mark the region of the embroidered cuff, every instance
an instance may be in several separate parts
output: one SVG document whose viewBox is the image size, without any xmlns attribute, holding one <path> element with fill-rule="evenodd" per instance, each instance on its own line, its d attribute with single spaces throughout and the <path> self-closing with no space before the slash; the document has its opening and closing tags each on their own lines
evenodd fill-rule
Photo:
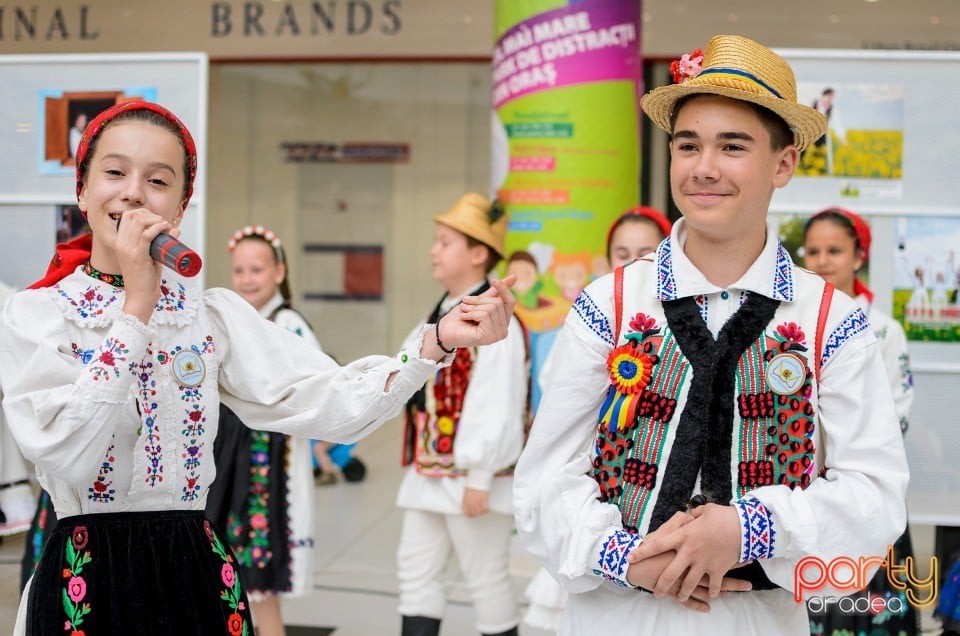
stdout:
<svg viewBox="0 0 960 636">
<path fill-rule="evenodd" d="M 741 522 L 742 539 L 740 551 L 740 563 L 745 563 L 753 560 L 773 558 L 775 549 L 775 539 L 776 535 L 772 515 L 764 505 L 756 498 L 736 500 L 733 504 L 737 511 Z"/>
<path fill-rule="evenodd" d="M 619 528 L 609 533 L 606 537 L 596 544 L 595 553 L 598 557 L 593 573 L 621 587 L 634 588 L 627 581 L 627 574 L 628 568 L 627 555 L 642 542 L 642 537 Z"/>
</svg>

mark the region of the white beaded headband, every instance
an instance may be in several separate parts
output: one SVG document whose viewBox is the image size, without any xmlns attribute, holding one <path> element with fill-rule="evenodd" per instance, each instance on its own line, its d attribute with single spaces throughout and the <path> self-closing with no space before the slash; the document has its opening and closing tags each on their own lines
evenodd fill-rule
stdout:
<svg viewBox="0 0 960 636">
<path fill-rule="evenodd" d="M 270 244 L 274 249 L 278 263 L 283 263 L 283 258 L 282 245 L 280 239 L 270 230 L 261 225 L 256 226 L 247 226 L 235 232 L 228 243 L 228 251 L 232 252 L 240 241 L 248 237 L 256 236 L 261 238 Z"/>
</svg>

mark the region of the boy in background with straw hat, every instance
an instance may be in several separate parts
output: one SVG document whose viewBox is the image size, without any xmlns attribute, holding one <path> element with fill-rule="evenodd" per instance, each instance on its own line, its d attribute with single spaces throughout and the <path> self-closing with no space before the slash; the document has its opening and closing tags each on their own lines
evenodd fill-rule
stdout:
<svg viewBox="0 0 960 636">
<path fill-rule="evenodd" d="M 508 566 L 509 547 L 513 521 L 511 504 L 512 470 L 523 444 L 528 378 L 525 336 L 515 315 L 509 324 L 507 337 L 496 345 L 479 349 L 459 349 L 450 367 L 441 370 L 408 402 L 403 463 L 409 464 L 396 501 L 405 512 L 398 553 L 399 603 L 403 636 L 437 636 L 445 603 L 444 576 L 451 552 L 455 553 L 475 606 L 478 632 L 488 635 L 516 636 L 519 614 Z M 479 293 L 489 287 L 488 274 L 502 258 L 508 219 L 501 206 L 473 192 L 462 196 L 448 212 L 435 217 L 435 238 L 430 253 L 433 277 L 446 291 L 426 322 L 441 322 L 466 294 Z"/>
<path fill-rule="evenodd" d="M 651 91 L 642 101 L 643 111 L 670 134 L 672 195 L 683 216 L 655 253 L 592 283 L 577 300 L 555 345 L 557 364 L 516 472 L 514 499 L 518 530 L 525 545 L 571 592 L 560 633 L 690 634 L 694 633 L 809 634 L 805 606 L 794 597 L 844 595 L 797 566 L 805 559 L 881 557 L 904 529 L 908 472 L 894 406 L 874 336 L 859 306 L 816 276 L 795 266 L 766 220 L 773 191 L 789 183 L 801 150 L 822 134 L 827 124 L 820 113 L 797 102 L 795 79 L 789 65 L 769 49 L 739 36 L 716 36 L 702 53 L 686 54 L 674 67 L 676 84 Z"/>
</svg>

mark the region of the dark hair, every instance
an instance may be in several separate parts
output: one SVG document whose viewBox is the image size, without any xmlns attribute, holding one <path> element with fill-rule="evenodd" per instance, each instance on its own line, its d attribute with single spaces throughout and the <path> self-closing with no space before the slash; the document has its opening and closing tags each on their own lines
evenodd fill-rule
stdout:
<svg viewBox="0 0 960 636">
<path fill-rule="evenodd" d="M 827 209 L 808 218 L 804 224 L 802 234 L 802 241 L 805 242 L 810 228 L 816 223 L 820 221 L 831 221 L 836 225 L 846 230 L 847 234 L 854 240 L 855 254 L 863 250 L 863 248 L 850 219 L 838 211 L 833 209 Z"/>
<path fill-rule="evenodd" d="M 726 98 L 749 106 L 757 115 L 770 137 L 771 148 L 776 151 L 781 150 L 789 145 L 795 144 L 795 137 L 787 122 L 774 112 L 764 107 L 749 101 Z M 682 108 L 692 99 L 711 93 L 697 93 L 682 97 L 675 103 L 671 117 L 671 130 L 675 129 L 677 117 Z"/>
<path fill-rule="evenodd" d="M 624 214 L 612 225 L 608 232 L 609 236 L 607 243 L 606 253 L 608 262 L 611 260 L 612 239 L 618 229 L 628 223 L 645 223 L 654 228 L 661 238 L 666 238 L 660 226 L 652 219 L 646 216 L 639 214 Z"/>
<path fill-rule="evenodd" d="M 284 301 L 288 307 L 292 307 L 292 296 L 289 284 L 289 276 L 290 274 L 288 262 L 284 249 L 282 245 L 276 247 L 264 237 L 258 234 L 250 234 L 243 237 L 236 241 L 236 245 L 249 240 L 254 240 L 260 242 L 268 247 L 275 263 L 284 265 L 284 277 L 279 285 L 279 290 Z"/>
<path fill-rule="evenodd" d="M 156 125 L 175 135 L 184 154 L 183 177 L 183 191 L 181 195 L 181 202 L 185 199 L 189 188 L 190 163 L 186 146 L 180 131 L 175 124 L 154 111 L 143 109 L 132 109 L 122 112 L 105 124 L 101 130 L 91 139 L 88 150 L 78 171 L 83 175 L 85 183 L 89 173 L 89 165 L 96 153 L 96 148 L 100 139 L 105 132 L 116 123 L 124 121 L 140 121 Z"/>
<path fill-rule="evenodd" d="M 525 262 L 537 267 L 536 261 L 532 255 L 528 252 L 523 250 L 519 250 L 512 253 L 508 260 L 508 264 L 516 262 Z"/>
<path fill-rule="evenodd" d="M 488 256 L 485 265 L 485 272 L 488 273 L 493 270 L 496 265 L 502 260 L 502 256 L 494 249 L 485 243 L 465 234 L 464 235 L 468 247 L 471 248 L 478 246 L 483 246 L 487 248 L 488 252 Z"/>
</svg>

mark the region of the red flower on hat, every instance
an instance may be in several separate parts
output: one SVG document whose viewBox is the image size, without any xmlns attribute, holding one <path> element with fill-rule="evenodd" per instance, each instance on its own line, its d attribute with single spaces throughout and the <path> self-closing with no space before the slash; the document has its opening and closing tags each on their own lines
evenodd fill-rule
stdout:
<svg viewBox="0 0 960 636">
<path fill-rule="evenodd" d="M 675 60 L 671 63 L 670 68 L 674 83 L 680 84 L 687 79 L 698 75 L 702 69 L 702 64 L 704 57 L 701 49 L 697 49 L 688 54 L 683 54 L 679 60 Z"/>
</svg>

